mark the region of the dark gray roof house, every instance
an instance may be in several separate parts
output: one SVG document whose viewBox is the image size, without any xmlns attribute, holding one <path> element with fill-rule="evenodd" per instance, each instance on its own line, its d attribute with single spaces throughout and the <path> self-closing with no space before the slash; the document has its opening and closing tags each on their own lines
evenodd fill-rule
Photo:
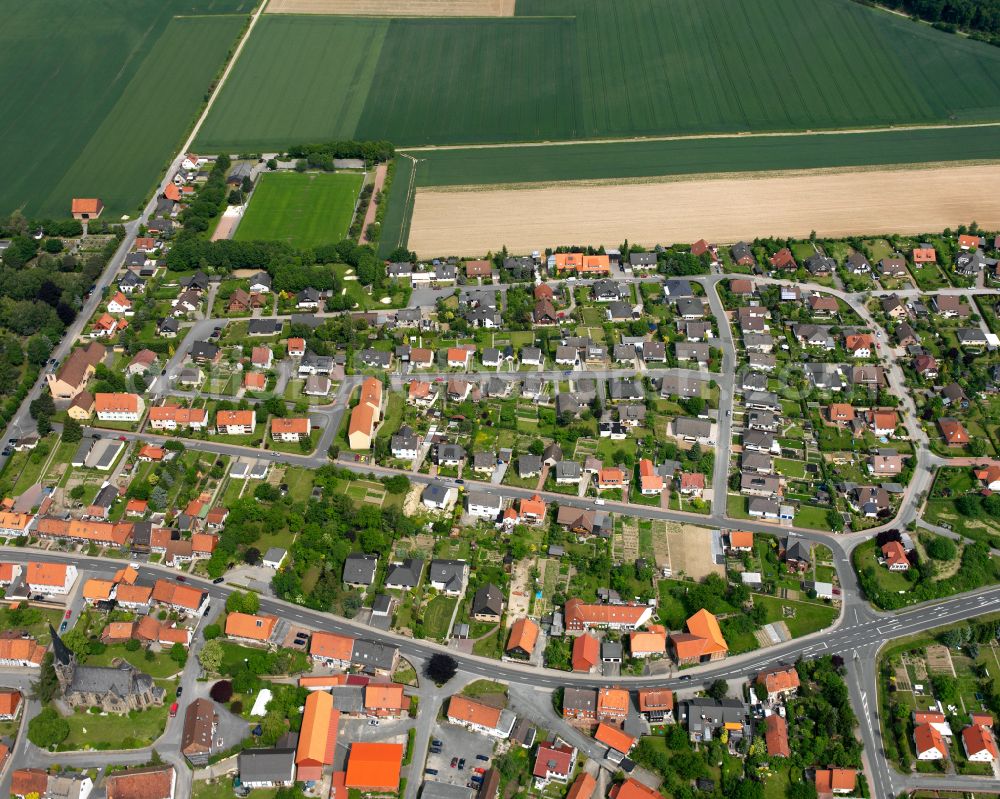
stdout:
<svg viewBox="0 0 1000 799">
<path fill-rule="evenodd" d="M 374 583 L 377 564 L 377 557 L 360 553 L 353 553 L 345 559 L 343 573 L 343 580 L 346 584 L 367 587 Z"/>
<path fill-rule="evenodd" d="M 376 368 L 387 368 L 391 365 L 392 356 L 391 352 L 379 350 L 372 348 L 363 349 L 360 355 L 361 363 L 365 366 Z"/>
<path fill-rule="evenodd" d="M 245 749 L 238 754 L 238 769 L 241 783 L 248 788 L 259 786 L 264 787 L 274 785 L 290 785 L 294 783 L 295 759 L 295 748 L 271 748 L 267 749 Z"/>
<path fill-rule="evenodd" d="M 399 563 L 390 564 L 385 584 L 387 588 L 410 590 L 418 585 L 424 566 L 424 559 L 409 558 Z"/>
<path fill-rule="evenodd" d="M 643 387 L 640 382 L 629 378 L 622 378 L 609 380 L 609 396 L 611 400 L 641 400 L 645 397 Z"/>
<path fill-rule="evenodd" d="M 460 593 L 464 588 L 468 572 L 468 563 L 462 560 L 444 559 L 436 559 L 431 561 L 429 571 L 429 581 L 434 588 L 447 593 Z"/>
<path fill-rule="evenodd" d="M 741 730 L 731 732 L 731 738 L 735 732 L 742 738 L 742 728 L 747 722 L 747 709 L 743 702 L 733 699 L 716 700 L 703 698 L 689 700 L 684 706 L 687 719 L 687 726 L 690 737 L 695 740 L 705 741 L 712 740 L 727 725 L 741 725 Z"/>
<path fill-rule="evenodd" d="M 518 473 L 520 478 L 525 478 L 537 475 L 541 472 L 542 460 L 541 456 L 530 454 L 523 454 L 518 457 Z"/>
<path fill-rule="evenodd" d="M 255 336 L 268 336 L 280 334 L 282 328 L 282 324 L 281 320 L 268 318 L 256 318 L 249 320 L 248 327 L 248 335 Z"/>
<path fill-rule="evenodd" d="M 655 267 L 657 264 L 657 256 L 655 252 L 630 252 L 629 257 L 630 265 L 634 267 Z"/>
<path fill-rule="evenodd" d="M 392 671 L 397 661 L 398 651 L 396 647 L 374 640 L 358 638 L 354 642 L 351 658 L 351 665 L 362 669 L 367 672 L 377 671 L 384 672 Z"/>
<path fill-rule="evenodd" d="M 499 617 L 503 611 L 503 600 L 501 590 L 495 585 L 491 583 L 478 589 L 474 596 L 472 606 L 472 615 L 475 617 Z"/>
<path fill-rule="evenodd" d="M 198 362 L 210 361 L 215 359 L 219 352 L 219 347 L 209 342 L 203 341 L 194 341 L 189 352 L 189 355 L 193 361 Z"/>
<path fill-rule="evenodd" d="M 694 296 L 690 281 L 682 278 L 673 278 L 666 281 L 664 285 L 664 292 L 667 297 L 674 299 L 689 297 Z"/>
</svg>

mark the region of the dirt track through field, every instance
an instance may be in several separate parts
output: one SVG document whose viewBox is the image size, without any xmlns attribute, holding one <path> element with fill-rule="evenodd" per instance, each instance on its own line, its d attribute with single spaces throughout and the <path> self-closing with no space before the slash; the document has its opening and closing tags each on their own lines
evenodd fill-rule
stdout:
<svg viewBox="0 0 1000 799">
<path fill-rule="evenodd" d="M 353 16 L 426 17 L 508 17 L 514 14 L 515 0 L 271 0 L 266 9 L 267 13 L 345 15 Z"/>
<path fill-rule="evenodd" d="M 505 247 L 514 252 L 526 252 L 573 241 L 616 246 L 626 238 L 640 245 L 693 241 L 702 238 L 726 243 L 759 236 L 806 237 L 814 230 L 820 237 L 886 233 L 913 234 L 976 222 L 988 229 L 1000 227 L 1000 193 L 988 188 L 1000 184 L 1000 163 L 919 168 L 864 170 L 821 170 L 650 180 L 639 182 L 562 183 L 515 187 L 440 187 L 417 190 L 408 246 L 422 257 L 442 255 L 476 256 Z"/>
</svg>

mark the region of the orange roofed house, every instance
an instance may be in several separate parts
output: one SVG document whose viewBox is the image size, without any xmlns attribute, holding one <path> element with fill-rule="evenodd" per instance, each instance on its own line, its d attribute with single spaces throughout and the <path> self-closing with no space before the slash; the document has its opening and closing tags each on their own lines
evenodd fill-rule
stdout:
<svg viewBox="0 0 1000 799">
<path fill-rule="evenodd" d="M 534 650 L 539 634 L 539 626 L 532 620 L 523 616 L 513 623 L 505 652 L 510 657 L 525 659 L 530 658 Z"/>
<path fill-rule="evenodd" d="M 25 575 L 25 581 L 30 592 L 47 595 L 67 595 L 75 583 L 78 575 L 77 567 L 72 564 L 30 562 L 26 564 Z"/>
<path fill-rule="evenodd" d="M 229 435 L 246 435 L 254 433 L 256 422 L 256 415 L 253 409 L 247 410 L 238 410 L 218 411 L 216 417 L 216 429 L 218 433 Z"/>
<path fill-rule="evenodd" d="M 774 701 L 782 697 L 796 693 L 800 683 L 797 671 L 794 667 L 783 668 L 779 667 L 762 672 L 756 677 L 756 685 L 766 691 L 768 701 Z M 756 695 L 762 696 L 759 689 Z"/>
<path fill-rule="evenodd" d="M 39 668 L 43 661 L 47 647 L 41 645 L 33 638 L 0 638 L 0 666 L 11 667 L 18 667 Z"/>
<path fill-rule="evenodd" d="M 85 389 L 88 381 L 94 373 L 97 364 L 103 360 L 107 351 L 104 346 L 96 342 L 92 342 L 86 346 L 74 350 L 55 373 L 49 372 L 46 376 L 47 384 L 53 399 L 73 399 Z"/>
<path fill-rule="evenodd" d="M 816 769 L 814 777 L 817 794 L 820 799 L 829 799 L 836 794 L 845 795 L 853 793 L 856 786 L 856 771 L 849 769 L 832 768 L 834 769 Z"/>
<path fill-rule="evenodd" d="M 107 799 L 173 799 L 176 795 L 176 773 L 173 766 L 154 766 L 145 768 L 117 772 L 108 776 L 105 785 Z"/>
<path fill-rule="evenodd" d="M 455 694 L 448 701 L 448 720 L 452 723 L 466 727 L 472 731 L 488 735 L 500 739 L 505 739 L 509 737 L 516 719 L 515 714 L 508 710 L 497 708 L 462 695 Z"/>
<path fill-rule="evenodd" d="M 572 650 L 572 667 L 575 672 L 588 672 L 595 667 L 600 660 L 600 643 L 597 638 L 585 632 L 574 640 Z"/>
<path fill-rule="evenodd" d="M 138 422 L 142 415 L 145 407 L 144 399 L 137 394 L 125 393 L 96 393 L 95 398 L 95 407 L 97 418 L 102 421 L 113 421 Z"/>
<path fill-rule="evenodd" d="M 773 757 L 790 757 L 790 751 L 788 739 L 787 724 L 784 718 L 775 713 L 765 718 L 765 739 L 768 756 Z"/>
<path fill-rule="evenodd" d="M 666 654 L 666 645 L 667 635 L 665 627 L 658 625 L 651 625 L 647 631 L 632 632 L 629 637 L 629 646 L 633 657 L 642 658 Z"/>
<path fill-rule="evenodd" d="M 750 531 L 731 531 L 728 535 L 729 545 L 728 549 L 732 552 L 751 552 L 753 548 L 753 533 Z"/>
<path fill-rule="evenodd" d="M 646 786 L 634 778 L 629 778 L 623 783 L 615 785 L 609 793 L 609 799 L 659 799 L 662 795 L 653 789 Z"/>
<path fill-rule="evenodd" d="M 627 690 L 615 688 L 602 688 L 598 690 L 596 713 L 596 718 L 600 722 L 622 723 L 629 713 L 629 694 Z"/>
<path fill-rule="evenodd" d="M 172 405 L 151 407 L 148 417 L 149 426 L 155 430 L 173 430 L 179 428 L 190 427 L 194 429 L 203 429 L 207 423 L 207 411 L 203 408 L 184 408 Z"/>
<path fill-rule="evenodd" d="M 356 742 L 351 744 L 345 780 L 346 787 L 364 792 L 383 793 L 393 793 L 398 791 L 404 748 L 403 744 L 391 743 L 364 743 Z"/>
<path fill-rule="evenodd" d="M 638 704 L 640 713 L 644 715 L 651 724 L 670 723 L 673 719 L 673 709 L 674 705 L 673 694 L 670 690 L 654 688 L 638 690 Z"/>
<path fill-rule="evenodd" d="M 348 432 L 349 447 L 353 450 L 363 450 L 368 449 L 372 446 L 375 430 L 381 418 L 383 395 L 383 387 L 381 381 L 373 377 L 369 377 L 362 383 L 359 403 L 351 410 Z"/>
<path fill-rule="evenodd" d="M 410 709 L 410 698 L 404 695 L 404 686 L 397 683 L 379 683 L 373 682 L 364 687 L 364 705 L 366 715 L 381 718 L 400 718 Z"/>
<path fill-rule="evenodd" d="M 276 440 L 287 442 L 297 442 L 303 439 L 308 439 L 311 433 L 311 420 L 307 417 L 300 418 L 273 418 L 271 422 L 271 431 L 272 437 Z"/>
<path fill-rule="evenodd" d="M 175 609 L 181 612 L 199 615 L 208 607 L 208 593 L 196 587 L 183 585 L 164 579 L 158 579 L 154 586 L 152 594 L 152 600 L 158 603 Z"/>
<path fill-rule="evenodd" d="M 726 657 L 728 653 L 728 645 L 722 634 L 716 617 L 703 608 L 688 619 L 686 625 L 688 632 L 671 635 L 669 640 L 676 660 L 681 665 L 713 661 Z"/>
<path fill-rule="evenodd" d="M 315 663 L 324 666 L 347 669 L 351 663 L 354 641 L 352 637 L 326 632 L 318 631 L 312 634 L 310 645 L 310 655 Z"/>
<path fill-rule="evenodd" d="M 586 604 L 578 598 L 572 598 L 565 603 L 564 612 L 566 629 L 573 633 L 595 628 L 603 628 L 632 631 L 642 626 L 651 618 L 652 610 L 648 605 L 634 604 L 614 605 Z"/>
<path fill-rule="evenodd" d="M 227 614 L 225 632 L 228 637 L 246 642 L 262 644 L 268 644 L 277 626 L 278 618 L 271 616 L 262 616 L 235 612 Z"/>
<path fill-rule="evenodd" d="M 87 220 L 99 218 L 104 209 L 104 204 L 99 198 L 73 198 L 71 205 L 71 212 L 74 219 L 79 220 Z"/>
<path fill-rule="evenodd" d="M 295 758 L 298 781 L 315 781 L 321 779 L 324 766 L 332 765 L 339 723 L 339 711 L 335 709 L 332 694 L 321 691 L 312 691 L 306 699 Z"/>
<path fill-rule="evenodd" d="M 623 755 L 627 755 L 637 740 L 621 730 L 617 727 L 604 723 L 600 723 L 596 731 L 594 736 L 596 740 L 606 745 L 610 749 Z"/>
</svg>

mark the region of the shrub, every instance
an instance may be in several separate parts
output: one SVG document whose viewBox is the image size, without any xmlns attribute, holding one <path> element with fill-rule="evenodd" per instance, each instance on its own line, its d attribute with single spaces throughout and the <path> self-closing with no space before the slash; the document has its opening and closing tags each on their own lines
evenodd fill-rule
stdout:
<svg viewBox="0 0 1000 799">
<path fill-rule="evenodd" d="M 233 692 L 232 682 L 227 680 L 220 680 L 214 684 L 210 690 L 210 695 L 213 700 L 222 703 L 228 702 L 232 698 Z"/>
</svg>

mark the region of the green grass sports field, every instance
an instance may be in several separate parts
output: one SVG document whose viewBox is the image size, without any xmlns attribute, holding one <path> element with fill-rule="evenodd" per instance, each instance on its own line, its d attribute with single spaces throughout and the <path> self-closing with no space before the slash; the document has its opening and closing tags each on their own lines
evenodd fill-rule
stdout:
<svg viewBox="0 0 1000 799">
<path fill-rule="evenodd" d="M 246 20 L 253 0 L 131 0 L 125 4 L 102 0 L 72 4 L 61 0 L 33 0 L 29 3 L 0 0 L 0 96 L 4 97 L 0 123 L 0 215 L 20 208 L 29 216 L 68 216 L 72 195 L 97 196 L 104 200 L 108 217 L 133 212 L 157 182 L 192 123 L 198 109 Z"/>
<path fill-rule="evenodd" d="M 867 127 L 897 124 L 1000 119 L 1000 50 L 846 0 L 614 0 L 518 0 L 516 17 L 499 19 L 397 19 L 278 15 L 262 17 L 199 137 L 199 146 L 209 150 L 278 148 L 293 142 L 335 138 L 387 138 L 399 145 L 508 142 L 667 134 Z"/>
<path fill-rule="evenodd" d="M 347 235 L 362 182 L 362 175 L 355 173 L 277 173 L 262 175 L 244 217 L 237 228 L 235 236 L 236 240 L 282 240 L 298 247 L 307 247 L 340 241 Z"/>
</svg>

